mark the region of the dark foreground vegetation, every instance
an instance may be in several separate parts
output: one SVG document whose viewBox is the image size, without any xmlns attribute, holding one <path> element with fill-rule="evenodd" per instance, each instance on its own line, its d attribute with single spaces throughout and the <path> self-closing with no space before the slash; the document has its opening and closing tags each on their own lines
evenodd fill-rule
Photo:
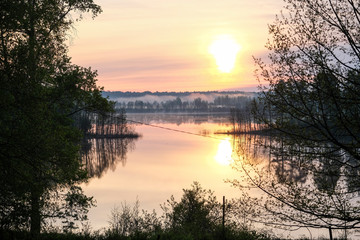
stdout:
<svg viewBox="0 0 360 240">
<path fill-rule="evenodd" d="M 69 230 L 74 227 L 74 221 L 84 221 L 89 208 L 94 206 L 94 198 L 85 195 L 79 185 L 87 181 L 89 177 L 81 158 L 81 147 L 85 136 L 90 137 L 84 129 L 95 129 L 91 137 L 116 136 L 128 133 L 124 124 L 120 123 L 106 124 L 107 116 L 114 112 L 114 104 L 101 96 L 102 88 L 96 85 L 97 73 L 90 68 L 85 68 L 72 63 L 68 53 L 66 42 L 68 30 L 72 27 L 74 21 L 80 20 L 83 13 L 96 17 L 102 9 L 91 0 L 25 1 L 1 0 L 0 5 L 0 155 L 0 228 L 4 239 L 14 233 L 21 235 L 16 239 L 24 237 L 38 239 L 47 220 L 56 219 Z M 92 120 L 84 118 L 80 122 L 79 117 L 92 116 Z"/>
<path fill-rule="evenodd" d="M 66 232 L 44 231 L 37 239 L 92 239 L 96 240 L 107 239 L 109 240 L 114 239 L 124 240 L 129 239 L 150 239 L 199 240 L 214 240 L 223 239 L 234 240 L 236 239 L 241 240 L 272 239 L 268 233 L 264 232 L 263 233 L 252 230 L 250 223 L 243 220 L 238 220 L 236 216 L 238 208 L 236 200 L 225 201 L 222 203 L 218 202 L 212 191 L 203 189 L 199 183 L 195 182 L 190 189 L 184 189 L 182 198 L 177 202 L 173 196 L 162 205 L 162 215 L 158 216 L 156 212 L 150 212 L 140 209 L 139 200 L 133 206 L 123 203 L 119 206 L 113 208 L 110 215 L 109 223 L 109 227 L 100 232 L 99 231 L 91 232 L 89 228 L 85 228 L 80 232 L 74 234 L 74 231 Z M 31 236 L 29 232 L 3 230 L 0 236 L 2 240 L 13 239 L 30 239 Z"/>
<path fill-rule="evenodd" d="M 220 240 L 224 239 L 235 240 L 250 240 L 271 239 L 254 232 L 244 231 L 234 231 L 226 229 L 227 234 L 227 238 L 222 238 L 222 230 L 218 229 L 212 234 L 207 234 L 207 236 L 202 236 L 199 238 L 194 238 L 191 233 L 181 233 L 174 231 L 160 231 L 152 233 L 135 233 L 131 235 L 127 236 L 123 236 L 118 234 L 108 233 L 101 234 L 99 233 L 43 233 L 39 235 L 37 239 L 42 240 L 167 240 L 165 239 L 172 240 L 195 240 L 199 239 L 208 240 Z M 1 236 L 3 240 L 18 239 L 22 239 L 26 240 L 32 238 L 28 232 L 8 232 L 2 232 L 0 236 Z"/>
<path fill-rule="evenodd" d="M 154 233 L 136 233 L 132 235 L 128 236 L 123 236 L 116 234 L 109 233 L 101 234 L 97 233 L 91 234 L 59 233 L 43 233 L 36 239 L 43 240 L 131 240 L 167 240 L 165 239 L 172 240 L 190 240 L 194 239 L 215 240 L 230 239 L 228 240 L 236 239 L 240 240 L 271 239 L 264 236 L 256 234 L 256 232 L 241 231 L 228 233 L 230 232 L 227 229 L 228 238 L 221 238 L 221 230 L 218 230 L 219 233 L 206 236 L 199 238 L 193 238 L 191 234 L 188 234 L 168 231 L 168 232 L 161 231 Z M 4 232 L 2 234 L 3 240 L 14 239 L 31 239 L 29 232 Z"/>
</svg>

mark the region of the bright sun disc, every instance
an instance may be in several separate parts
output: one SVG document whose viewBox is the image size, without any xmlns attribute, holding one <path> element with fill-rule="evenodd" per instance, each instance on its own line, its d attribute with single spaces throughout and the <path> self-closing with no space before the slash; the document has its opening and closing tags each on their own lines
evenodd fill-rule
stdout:
<svg viewBox="0 0 360 240">
<path fill-rule="evenodd" d="M 211 45 L 210 44 L 209 51 L 214 57 L 219 70 L 222 72 L 228 73 L 231 72 L 234 67 L 236 60 L 237 53 L 238 53 L 241 48 L 239 44 L 230 36 L 226 35 L 218 37 Z"/>
<path fill-rule="evenodd" d="M 227 165 L 231 164 L 233 160 L 232 157 L 232 150 L 231 143 L 227 140 L 221 140 L 218 146 L 218 149 L 215 159 L 219 164 L 223 165 Z"/>
</svg>

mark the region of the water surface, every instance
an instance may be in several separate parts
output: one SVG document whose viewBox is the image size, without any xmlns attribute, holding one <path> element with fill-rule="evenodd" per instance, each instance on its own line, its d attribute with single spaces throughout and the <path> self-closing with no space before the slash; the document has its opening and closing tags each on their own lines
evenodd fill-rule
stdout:
<svg viewBox="0 0 360 240">
<path fill-rule="evenodd" d="M 125 201 L 130 204 L 134 203 L 138 197 L 140 203 L 140 208 L 150 211 L 154 209 L 161 214 L 160 205 L 173 195 L 178 201 L 182 194 L 182 188 L 189 188 L 194 181 L 198 181 L 204 189 L 212 189 L 220 202 L 223 196 L 229 198 L 236 197 L 239 191 L 231 187 L 229 183 L 225 183 L 224 180 L 237 178 L 239 174 L 228 165 L 233 149 L 233 143 L 229 136 L 213 134 L 217 131 L 229 129 L 226 116 L 209 117 L 204 115 L 195 117 L 170 114 L 160 118 L 156 115 L 129 115 L 127 118 L 158 126 L 142 125 L 136 125 L 135 130 L 143 136 L 134 141 L 132 147 L 127 149 L 127 154 L 117 154 L 117 160 L 111 160 L 113 164 L 103 169 L 102 173 L 95 176 L 83 187 L 87 195 L 94 196 L 97 202 L 97 207 L 90 209 L 89 216 L 91 226 L 95 229 L 107 227 L 111 210 L 114 206 L 118 206 Z M 172 131 L 168 129 L 173 129 L 179 131 Z M 195 133 L 188 134 L 183 132 Z"/>
</svg>

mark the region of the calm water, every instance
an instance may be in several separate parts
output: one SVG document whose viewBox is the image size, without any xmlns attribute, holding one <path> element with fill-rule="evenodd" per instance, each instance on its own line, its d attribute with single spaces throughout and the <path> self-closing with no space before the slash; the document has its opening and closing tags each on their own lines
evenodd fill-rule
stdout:
<svg viewBox="0 0 360 240">
<path fill-rule="evenodd" d="M 205 115 L 195 116 L 187 116 L 172 114 L 164 115 L 150 114 L 146 115 L 136 114 L 128 115 L 128 119 L 149 123 L 162 128 L 158 128 L 147 125 L 136 125 L 135 130 L 143 136 L 131 142 L 106 143 L 98 144 L 100 149 L 109 146 L 122 150 L 117 152 L 113 150 L 113 154 L 102 155 L 97 153 L 92 153 L 102 156 L 102 160 L 93 161 L 93 178 L 83 187 L 87 195 L 94 196 L 97 202 L 97 207 L 91 209 L 89 213 L 90 224 L 96 230 L 107 226 L 111 210 L 114 206 L 118 206 L 125 201 L 129 204 L 133 204 L 138 197 L 140 203 L 140 208 L 150 211 L 154 209 L 160 214 L 160 205 L 173 195 L 178 201 L 182 194 L 182 188 L 189 188 L 194 181 L 198 181 L 204 189 L 212 189 L 220 202 L 223 196 L 229 198 L 236 197 L 239 191 L 231 187 L 229 183 L 225 183 L 224 180 L 238 178 L 240 174 L 227 165 L 231 157 L 233 147 L 231 138 L 225 135 L 214 135 L 215 131 L 231 129 L 226 116 L 210 116 Z M 199 134 L 205 134 L 209 137 L 205 137 L 163 129 L 167 128 Z"/>
<path fill-rule="evenodd" d="M 184 188 L 188 189 L 194 181 L 199 182 L 203 188 L 213 190 L 219 201 L 222 202 L 222 196 L 226 196 L 227 199 L 240 197 L 240 190 L 233 188 L 229 183 L 225 183 L 225 179 L 241 179 L 241 175 L 229 165 L 232 159 L 238 159 L 236 151 L 239 145 L 230 136 L 215 134 L 215 132 L 230 130 L 231 126 L 226 115 L 216 115 L 210 116 L 206 115 L 152 114 L 129 114 L 127 119 L 145 123 L 150 125 L 131 124 L 135 131 L 143 136 L 138 139 L 93 141 L 87 147 L 92 147 L 86 158 L 89 172 L 92 177 L 88 183 L 83 185 L 83 189 L 88 196 L 94 196 L 97 202 L 97 207 L 93 207 L 88 214 L 91 227 L 95 230 L 108 228 L 111 210 L 116 206 L 120 206 L 125 202 L 132 206 L 138 198 L 140 202 L 140 208 L 149 211 L 156 210 L 159 216 L 162 212 L 159 206 L 173 195 L 176 200 L 180 200 Z M 240 141 L 246 144 L 241 146 L 256 159 L 255 164 L 268 164 L 268 153 L 261 148 L 256 150 L 253 144 L 256 139 L 251 140 L 241 136 Z M 293 232 L 272 229 L 279 236 L 305 237 L 327 236 L 327 230 L 312 229 L 310 234 L 306 228 Z M 251 194 L 260 195 L 260 190 L 254 189 Z"/>
</svg>

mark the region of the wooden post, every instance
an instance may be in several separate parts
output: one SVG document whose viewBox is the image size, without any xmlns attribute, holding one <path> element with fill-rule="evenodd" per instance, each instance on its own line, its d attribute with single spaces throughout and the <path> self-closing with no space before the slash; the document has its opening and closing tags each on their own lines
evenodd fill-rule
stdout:
<svg viewBox="0 0 360 240">
<path fill-rule="evenodd" d="M 222 223 L 222 235 L 224 240 L 226 239 L 225 234 L 225 196 L 223 196 L 223 208 Z"/>
<path fill-rule="evenodd" d="M 332 231 L 331 226 L 329 226 L 329 236 L 330 240 L 333 240 Z"/>
</svg>

